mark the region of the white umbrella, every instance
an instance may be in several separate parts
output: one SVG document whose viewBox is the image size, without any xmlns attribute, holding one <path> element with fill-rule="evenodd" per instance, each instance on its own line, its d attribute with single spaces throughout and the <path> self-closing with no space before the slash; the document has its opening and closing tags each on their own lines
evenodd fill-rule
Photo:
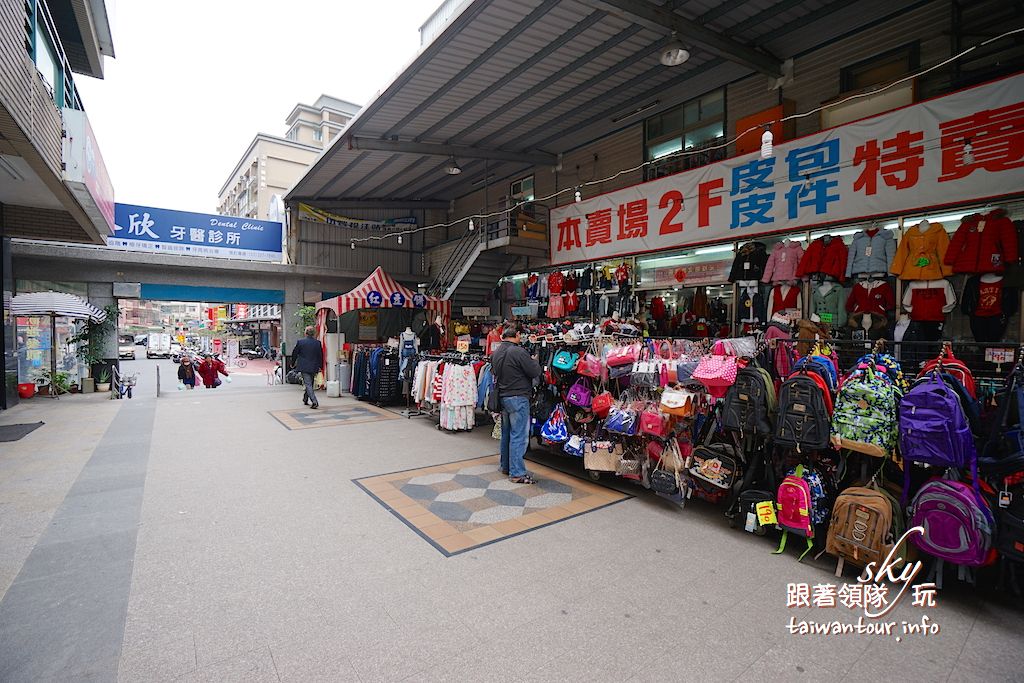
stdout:
<svg viewBox="0 0 1024 683">
<path fill-rule="evenodd" d="M 50 291 L 16 295 L 11 300 L 10 309 L 13 316 L 51 316 L 51 378 L 56 375 L 56 329 L 55 320 L 57 316 L 89 320 L 95 322 L 103 322 L 107 319 L 106 312 L 75 295 Z"/>
</svg>

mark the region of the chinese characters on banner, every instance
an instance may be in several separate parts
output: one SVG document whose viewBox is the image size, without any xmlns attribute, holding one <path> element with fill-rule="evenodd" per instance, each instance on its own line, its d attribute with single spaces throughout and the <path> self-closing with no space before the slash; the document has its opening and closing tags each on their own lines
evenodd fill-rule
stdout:
<svg viewBox="0 0 1024 683">
<path fill-rule="evenodd" d="M 166 254 L 244 259 L 267 261 L 282 261 L 282 223 L 235 217 L 177 211 L 117 203 L 114 208 L 115 225 L 113 234 L 106 239 L 109 247 Z"/>
<path fill-rule="evenodd" d="M 551 263 L 558 264 L 598 259 L 708 242 L 738 239 L 754 235 L 890 215 L 1019 193 L 1024 186 L 1024 75 L 1019 75 L 775 146 L 774 156 L 763 160 L 754 153 L 552 209 L 550 237 Z M 965 160 L 963 150 L 967 140 L 973 147 L 973 161 Z"/>
</svg>

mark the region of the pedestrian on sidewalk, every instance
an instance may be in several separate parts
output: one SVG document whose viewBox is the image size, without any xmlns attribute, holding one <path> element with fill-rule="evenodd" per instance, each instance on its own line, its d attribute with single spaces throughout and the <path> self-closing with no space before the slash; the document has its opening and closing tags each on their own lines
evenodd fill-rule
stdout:
<svg viewBox="0 0 1024 683">
<path fill-rule="evenodd" d="M 222 361 L 214 357 L 210 354 L 205 354 L 203 362 L 199 364 L 197 370 L 202 379 L 205 388 L 215 388 L 220 385 L 221 381 L 217 375 L 220 374 L 229 377 L 226 367 Z"/>
<path fill-rule="evenodd" d="M 491 368 L 497 381 L 502 408 L 501 415 L 501 469 L 514 483 L 535 484 L 534 480 L 525 468 L 525 454 L 529 446 L 530 397 L 533 391 L 533 382 L 542 375 L 542 371 L 537 361 L 521 345 L 521 327 L 516 324 L 508 324 L 503 329 L 501 335 L 502 342 L 492 354 Z"/>
<path fill-rule="evenodd" d="M 190 390 L 194 389 L 196 384 L 196 369 L 193 365 L 189 356 L 182 356 L 179 366 L 177 375 L 180 382 Z"/>
<path fill-rule="evenodd" d="M 313 409 L 317 409 L 319 405 L 315 394 L 314 379 L 317 373 L 322 370 L 323 362 L 323 351 L 321 343 L 314 338 L 315 330 L 314 326 L 306 326 L 305 331 L 305 336 L 296 343 L 292 353 L 293 368 L 301 374 L 304 386 L 303 404 L 308 405 Z"/>
</svg>

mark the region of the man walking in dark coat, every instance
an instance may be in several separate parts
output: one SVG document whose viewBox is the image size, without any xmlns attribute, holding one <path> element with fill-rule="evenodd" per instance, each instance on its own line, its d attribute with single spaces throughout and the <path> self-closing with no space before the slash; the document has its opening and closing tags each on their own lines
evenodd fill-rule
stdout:
<svg viewBox="0 0 1024 683">
<path fill-rule="evenodd" d="M 303 404 L 315 409 L 319 407 L 314 388 L 314 379 L 317 373 L 322 370 L 323 360 L 323 351 L 321 343 L 314 338 L 315 330 L 313 326 L 307 326 L 305 330 L 305 336 L 296 343 L 292 353 L 293 367 L 302 375 L 304 388 Z"/>
</svg>

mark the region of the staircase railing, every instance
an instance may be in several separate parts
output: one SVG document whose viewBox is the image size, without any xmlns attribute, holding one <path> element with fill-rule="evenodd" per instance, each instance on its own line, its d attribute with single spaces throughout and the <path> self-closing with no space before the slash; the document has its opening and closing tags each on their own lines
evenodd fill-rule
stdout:
<svg viewBox="0 0 1024 683">
<path fill-rule="evenodd" d="M 443 297 L 464 268 L 468 260 L 475 253 L 485 231 L 482 229 L 477 231 L 467 231 L 460 240 L 428 287 L 426 293 L 430 296 Z"/>
</svg>

